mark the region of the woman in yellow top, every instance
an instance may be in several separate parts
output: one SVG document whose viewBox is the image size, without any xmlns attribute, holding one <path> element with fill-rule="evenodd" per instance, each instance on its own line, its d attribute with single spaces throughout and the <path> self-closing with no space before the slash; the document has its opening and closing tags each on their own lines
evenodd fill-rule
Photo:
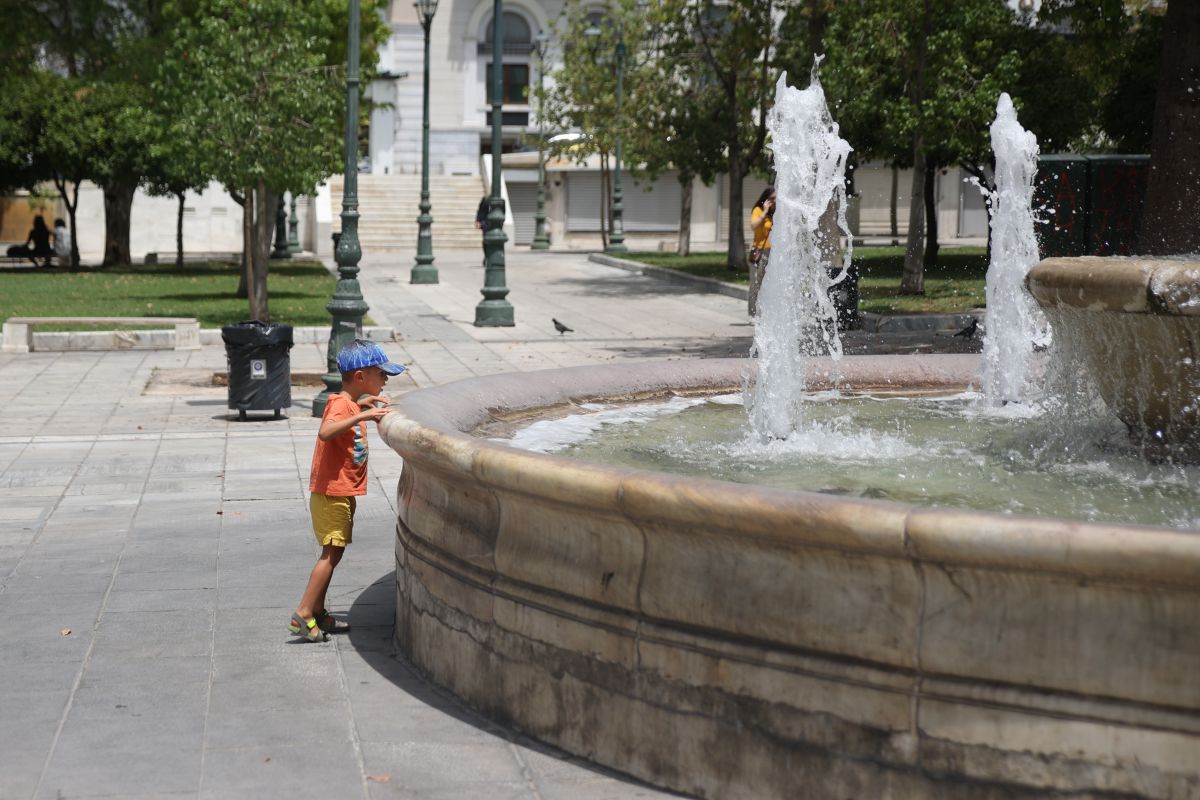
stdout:
<svg viewBox="0 0 1200 800">
<path fill-rule="evenodd" d="M 750 219 L 754 242 L 749 265 L 750 277 L 749 302 L 749 313 L 753 316 L 756 312 L 757 296 L 769 258 L 771 245 L 770 236 L 776 204 L 776 194 L 773 186 L 766 186 L 752 209 Z"/>
</svg>

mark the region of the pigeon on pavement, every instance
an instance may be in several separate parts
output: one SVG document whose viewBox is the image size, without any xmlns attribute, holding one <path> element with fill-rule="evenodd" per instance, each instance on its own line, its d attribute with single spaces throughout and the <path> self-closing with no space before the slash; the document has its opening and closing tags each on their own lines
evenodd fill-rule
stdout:
<svg viewBox="0 0 1200 800">
<path fill-rule="evenodd" d="M 974 337 L 977 331 L 979 323 L 977 319 L 972 319 L 971 323 L 963 329 L 952 335 L 955 337 L 963 337 L 969 339 Z"/>
<path fill-rule="evenodd" d="M 556 319 L 552 318 L 553 323 L 555 328 L 559 333 L 561 335 L 567 332 L 575 332 L 564 324 Z"/>
</svg>

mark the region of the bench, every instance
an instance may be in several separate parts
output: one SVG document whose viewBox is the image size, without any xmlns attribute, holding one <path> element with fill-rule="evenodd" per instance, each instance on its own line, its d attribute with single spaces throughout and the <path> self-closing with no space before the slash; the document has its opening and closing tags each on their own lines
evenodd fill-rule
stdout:
<svg viewBox="0 0 1200 800">
<path fill-rule="evenodd" d="M 3 322 L 3 337 L 0 351 L 7 353 L 29 353 L 32 349 L 33 327 L 37 325 L 54 324 L 95 324 L 137 326 L 153 325 L 174 326 L 175 334 L 174 349 L 200 349 L 199 322 L 196 318 L 173 317 L 48 317 L 11 317 Z"/>
</svg>

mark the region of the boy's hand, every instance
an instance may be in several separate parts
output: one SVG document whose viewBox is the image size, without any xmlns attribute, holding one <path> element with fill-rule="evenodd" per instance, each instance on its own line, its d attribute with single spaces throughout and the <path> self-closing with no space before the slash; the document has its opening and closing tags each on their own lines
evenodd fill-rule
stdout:
<svg viewBox="0 0 1200 800">
<path fill-rule="evenodd" d="M 372 420 L 377 422 L 392 411 L 390 398 L 385 395 L 381 394 L 379 395 L 365 395 L 357 400 L 358 404 L 364 409 L 359 415 L 362 420 Z"/>
<path fill-rule="evenodd" d="M 367 420 L 372 420 L 377 422 L 385 416 L 393 412 L 390 406 L 380 406 L 368 408 L 364 410 L 358 415 L 360 419 Z"/>
<path fill-rule="evenodd" d="M 383 394 L 377 395 L 370 395 L 368 394 L 361 397 L 356 401 L 360 407 L 367 409 L 390 406 L 391 402 L 390 398 Z"/>
</svg>

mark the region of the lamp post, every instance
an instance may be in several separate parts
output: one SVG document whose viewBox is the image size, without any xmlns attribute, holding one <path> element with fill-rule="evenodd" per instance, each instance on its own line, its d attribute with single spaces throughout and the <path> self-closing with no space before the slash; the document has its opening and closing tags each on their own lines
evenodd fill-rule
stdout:
<svg viewBox="0 0 1200 800">
<path fill-rule="evenodd" d="M 481 293 L 486 298 L 477 304 L 474 325 L 478 327 L 515 326 L 513 306 L 505 299 L 509 291 L 506 285 L 504 245 L 507 239 L 503 230 L 505 208 L 501 193 L 502 108 L 503 98 L 502 70 L 503 66 L 503 0 L 493 0 L 493 48 L 491 92 L 492 96 L 491 127 L 492 172 L 487 229 L 484 235 L 486 258 L 485 281 Z"/>
<path fill-rule="evenodd" d="M 621 183 L 622 140 L 620 131 L 623 120 L 622 112 L 623 100 L 623 76 L 626 52 L 623 34 L 623 28 L 619 28 L 616 52 L 616 95 L 618 132 L 615 145 L 615 166 L 613 183 L 610 236 L 606 252 L 613 253 L 624 253 L 628 251 L 624 243 L 623 218 L 623 201 Z"/>
<path fill-rule="evenodd" d="M 439 284 L 439 277 L 434 262 L 431 228 L 433 220 L 430 213 L 431 207 L 429 195 L 429 128 L 430 60 L 430 33 L 432 23 L 439 0 L 416 0 L 415 4 L 424 33 L 423 117 L 422 138 L 422 180 L 419 206 L 417 252 L 414 265 L 410 274 L 410 283 L 415 284 Z"/>
<path fill-rule="evenodd" d="M 362 296 L 357 277 L 361 252 L 358 236 L 357 157 L 357 139 L 359 99 L 360 0 L 349 0 L 349 12 L 346 99 L 346 120 L 344 144 L 344 182 L 341 217 L 341 234 L 337 241 L 335 256 L 338 268 L 338 279 L 333 297 L 325 308 L 333 317 L 327 352 L 327 373 L 321 377 L 325 387 L 313 402 L 313 416 L 322 417 L 330 394 L 341 391 L 342 383 L 336 362 L 336 354 L 346 344 L 362 335 L 362 320 L 369 308 Z"/>
<path fill-rule="evenodd" d="M 532 250 L 544 250 L 549 248 L 550 243 L 545 228 L 545 212 L 544 207 L 545 197 L 544 140 L 544 125 L 542 111 L 542 93 L 545 57 L 549 38 L 543 29 L 535 38 L 535 46 L 538 57 L 538 172 L 537 195 L 535 217 L 535 233 L 531 246 Z"/>
<path fill-rule="evenodd" d="M 291 254 L 297 254 L 300 250 L 300 245 L 298 235 L 298 223 L 296 205 L 296 197 L 293 192 L 290 196 L 290 213 L 288 221 L 288 249 Z"/>
<path fill-rule="evenodd" d="M 276 207 L 276 220 L 274 246 L 270 255 L 270 259 L 286 259 L 291 257 L 291 252 L 288 245 L 287 236 L 287 214 L 284 194 L 278 196 Z"/>
</svg>

